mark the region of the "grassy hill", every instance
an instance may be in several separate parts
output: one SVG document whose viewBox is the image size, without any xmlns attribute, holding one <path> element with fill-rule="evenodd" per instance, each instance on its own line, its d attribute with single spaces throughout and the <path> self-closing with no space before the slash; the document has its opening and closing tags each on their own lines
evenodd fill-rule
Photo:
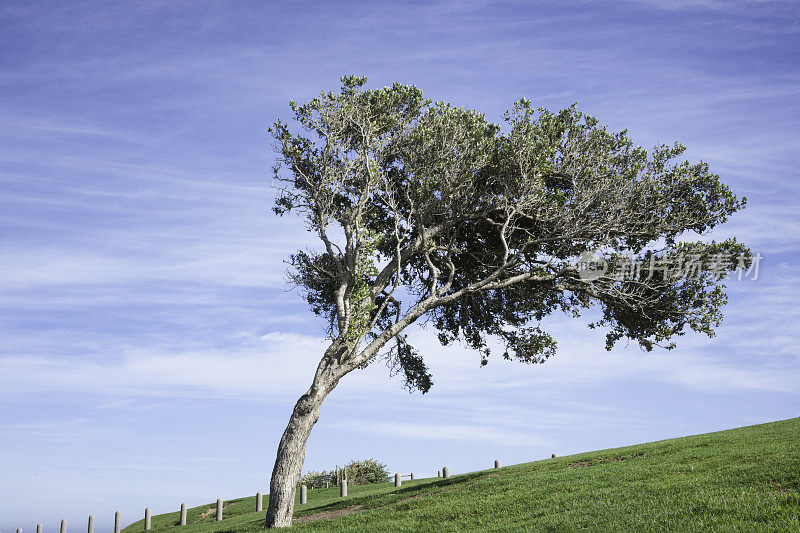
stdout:
<svg viewBox="0 0 800 533">
<path fill-rule="evenodd" d="M 391 483 L 349 488 L 348 498 L 338 498 L 338 488 L 309 490 L 308 504 L 296 507 L 293 531 L 451 531 L 476 530 L 509 531 L 540 530 L 569 531 L 579 529 L 602 530 L 767 530 L 800 531 L 800 418 L 730 430 L 563 457 L 449 477 L 404 481 L 402 488 L 395 489 Z M 226 501 L 221 523 L 214 520 L 214 503 L 189 510 L 187 526 L 176 526 L 178 512 L 153 517 L 153 531 L 174 533 L 245 532 L 262 530 L 264 512 L 255 512 L 255 497 Z M 143 531 L 142 520 L 125 528 L 124 533 Z"/>
</svg>

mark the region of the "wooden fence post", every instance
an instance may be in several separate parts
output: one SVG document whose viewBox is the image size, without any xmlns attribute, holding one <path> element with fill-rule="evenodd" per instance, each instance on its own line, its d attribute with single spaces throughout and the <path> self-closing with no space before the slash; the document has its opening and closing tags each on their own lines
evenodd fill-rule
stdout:
<svg viewBox="0 0 800 533">
<path fill-rule="evenodd" d="M 259 512 L 263 510 L 263 496 L 261 492 L 257 492 L 256 497 L 256 511 Z"/>
<path fill-rule="evenodd" d="M 223 510 L 223 500 L 221 499 L 217 499 L 216 508 L 216 521 L 222 521 L 223 517 L 222 518 Z"/>
<path fill-rule="evenodd" d="M 401 485 L 401 475 L 400 473 L 396 473 L 394 479 L 394 486 L 396 487 L 400 487 Z"/>
<path fill-rule="evenodd" d="M 307 487 L 304 483 L 300 488 L 300 504 L 306 504 L 307 502 Z"/>
<path fill-rule="evenodd" d="M 413 471 L 410 475 L 410 480 L 414 480 L 415 478 L 414 479 L 414 474 Z"/>
<path fill-rule="evenodd" d="M 341 480 L 340 485 L 340 497 L 346 497 L 347 495 L 347 479 L 345 478 Z"/>
<path fill-rule="evenodd" d="M 88 519 L 87 533 L 94 533 L 94 516 L 90 515 Z"/>
<path fill-rule="evenodd" d="M 151 510 L 148 506 L 145 510 L 145 514 L 144 529 L 146 530 L 150 530 L 151 528 Z"/>
<path fill-rule="evenodd" d="M 442 470 L 442 477 L 444 478 L 448 478 L 450 477 L 449 468 L 445 466 Z"/>
<path fill-rule="evenodd" d="M 439 470 L 437 470 L 437 477 L 441 477 L 441 471 Z"/>
<path fill-rule="evenodd" d="M 60 533 L 66 533 L 66 519 L 62 519 L 60 526 Z"/>
<path fill-rule="evenodd" d="M 554 452 L 551 456 L 551 458 L 556 458 L 559 456 L 555 453 Z"/>
<path fill-rule="evenodd" d="M 115 511 L 115 518 L 114 533 L 120 533 L 121 529 L 121 512 L 119 511 Z"/>
<path fill-rule="evenodd" d="M 501 467 L 501 463 L 500 460 L 495 460 L 494 463 L 494 468 L 496 469 Z"/>
<path fill-rule="evenodd" d="M 186 503 L 181 503 L 180 512 L 180 525 L 183 526 L 187 524 L 187 510 Z"/>
<path fill-rule="evenodd" d="M 42 524 L 37 524 L 37 528 L 36 529 L 37 533 L 42 533 Z"/>
</svg>

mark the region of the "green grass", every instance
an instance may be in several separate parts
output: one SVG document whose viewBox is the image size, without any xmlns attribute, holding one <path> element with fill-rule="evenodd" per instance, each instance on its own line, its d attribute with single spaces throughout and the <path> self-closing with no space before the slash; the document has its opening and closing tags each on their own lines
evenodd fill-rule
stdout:
<svg viewBox="0 0 800 533">
<path fill-rule="evenodd" d="M 399 490 L 391 483 L 349 488 L 348 498 L 338 498 L 338 488 L 309 490 L 309 504 L 295 507 L 295 519 L 316 513 L 361 506 L 357 511 L 346 516 L 294 524 L 292 531 L 527 531 L 620 530 L 681 531 L 800 531 L 800 418 L 725 431 L 563 457 L 461 475 L 404 482 Z M 255 497 L 227 501 L 221 523 L 211 516 L 200 520 L 200 514 L 215 506 L 211 504 L 189 510 L 188 526 L 175 528 L 178 512 L 153 517 L 153 531 L 174 533 L 247 532 L 263 530 L 264 512 L 255 512 Z M 124 528 L 126 533 L 143 531 L 143 520 Z"/>
</svg>

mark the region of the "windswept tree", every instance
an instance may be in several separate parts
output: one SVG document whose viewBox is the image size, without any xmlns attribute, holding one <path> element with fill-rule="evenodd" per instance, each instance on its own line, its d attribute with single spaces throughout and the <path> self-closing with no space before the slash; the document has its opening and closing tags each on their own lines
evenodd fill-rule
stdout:
<svg viewBox="0 0 800 533">
<path fill-rule="evenodd" d="M 267 526 L 290 526 L 307 440 L 325 398 L 346 374 L 384 357 L 409 388 L 426 393 L 434 383 L 422 356 L 409 343 L 405 329 L 423 316 L 445 345 L 458 340 L 479 352 L 482 365 L 489 359 L 491 338 L 503 345 L 503 358 L 539 364 L 555 353 L 556 341 L 539 327 L 543 317 L 559 311 L 575 317 L 590 307 L 600 310 L 591 326 L 607 329 L 607 350 L 621 339 L 632 340 L 648 351 L 657 346 L 672 348 L 674 338 L 692 330 L 711 335 L 721 319 L 725 273 L 749 261 L 749 251 L 737 241 L 687 242 L 687 237 L 706 233 L 744 205 L 705 164 L 682 161 L 683 146 L 657 146 L 649 151 L 635 145 L 624 132 L 611 132 L 573 106 L 556 113 L 534 108 L 523 98 L 506 113 L 504 127 L 488 122 L 483 113 L 425 99 L 417 87 L 400 84 L 368 91 L 365 77 L 343 77 L 340 91 L 323 93 L 302 106 L 291 101 L 293 124 L 277 121 L 270 129 L 279 159 L 274 171 L 279 193 L 274 211 L 303 215 L 307 229 L 320 239 L 319 249 L 298 251 L 290 257 L 292 281 L 301 288 L 313 312 L 325 319 L 330 339 L 308 389 L 297 401 L 279 445 L 271 480 Z M 576 262 L 586 250 L 600 253 L 609 268 L 584 277 Z M 679 276 L 668 266 L 683 262 L 691 256 L 697 276 Z"/>
</svg>

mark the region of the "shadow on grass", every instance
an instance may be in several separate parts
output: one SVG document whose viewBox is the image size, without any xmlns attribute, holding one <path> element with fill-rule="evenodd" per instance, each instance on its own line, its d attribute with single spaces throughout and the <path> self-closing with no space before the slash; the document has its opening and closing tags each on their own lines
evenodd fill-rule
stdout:
<svg viewBox="0 0 800 533">
<path fill-rule="evenodd" d="M 478 472 L 458 475 L 445 479 L 425 483 L 411 487 L 402 488 L 389 492 L 378 494 L 351 497 L 324 505 L 303 510 L 294 514 L 294 518 L 299 518 L 346 508 L 358 505 L 362 506 L 362 511 L 385 507 L 428 491 L 433 488 L 443 488 L 468 482 L 490 475 L 489 471 Z M 378 499 L 385 500 L 379 505 L 370 505 L 370 501 Z"/>
</svg>

